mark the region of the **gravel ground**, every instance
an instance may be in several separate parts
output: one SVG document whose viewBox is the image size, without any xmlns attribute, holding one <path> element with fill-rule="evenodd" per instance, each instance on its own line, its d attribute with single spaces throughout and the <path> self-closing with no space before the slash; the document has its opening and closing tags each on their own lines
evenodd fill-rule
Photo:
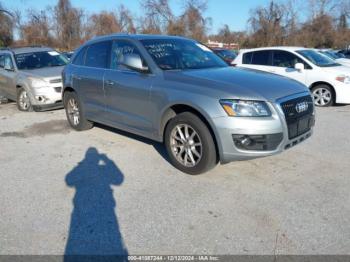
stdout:
<svg viewBox="0 0 350 262">
<path fill-rule="evenodd" d="M 157 143 L 100 126 L 86 132 L 75 132 L 68 127 L 63 110 L 38 113 L 20 113 L 14 104 L 0 104 L 0 254 L 116 254 L 295 254 L 350 254 L 350 171 L 350 120 L 350 105 L 318 109 L 314 136 L 304 143 L 277 156 L 243 162 L 236 162 L 221 166 L 204 175 L 194 177 L 179 172 L 168 163 L 162 146 Z"/>
</svg>

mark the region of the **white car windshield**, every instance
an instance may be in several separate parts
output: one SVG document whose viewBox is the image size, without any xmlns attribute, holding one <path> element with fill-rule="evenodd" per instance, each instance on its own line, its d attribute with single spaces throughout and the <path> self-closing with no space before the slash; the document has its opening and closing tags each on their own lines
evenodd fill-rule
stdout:
<svg viewBox="0 0 350 262">
<path fill-rule="evenodd" d="M 308 60 L 314 64 L 320 67 L 329 67 L 340 66 L 340 64 L 336 63 L 335 60 L 332 59 L 327 56 L 320 53 L 314 50 L 307 49 L 303 50 L 300 50 L 296 52 L 301 55 Z"/>
</svg>

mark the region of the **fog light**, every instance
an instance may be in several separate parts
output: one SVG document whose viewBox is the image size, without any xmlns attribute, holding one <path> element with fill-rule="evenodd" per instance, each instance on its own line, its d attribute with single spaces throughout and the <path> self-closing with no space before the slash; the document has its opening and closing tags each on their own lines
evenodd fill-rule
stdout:
<svg viewBox="0 0 350 262">
<path fill-rule="evenodd" d="M 246 149 L 255 142 L 247 135 L 233 135 L 233 140 L 237 147 L 241 148 Z"/>
<path fill-rule="evenodd" d="M 276 133 L 278 134 L 257 135 L 253 135 L 233 134 L 232 136 L 234 144 L 237 148 L 242 150 L 261 151 L 266 151 L 275 150 L 277 147 L 282 141 L 283 137 L 283 133 Z"/>
<path fill-rule="evenodd" d="M 253 141 L 248 137 L 243 137 L 245 138 L 240 139 L 240 143 L 244 146 L 246 147 L 250 145 Z"/>
<path fill-rule="evenodd" d="M 35 96 L 35 99 L 40 102 L 44 102 L 48 100 L 45 96 Z"/>
</svg>

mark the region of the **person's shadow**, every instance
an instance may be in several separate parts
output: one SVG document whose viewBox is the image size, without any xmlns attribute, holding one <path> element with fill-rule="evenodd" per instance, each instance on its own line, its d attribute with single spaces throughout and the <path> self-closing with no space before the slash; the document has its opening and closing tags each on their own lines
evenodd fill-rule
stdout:
<svg viewBox="0 0 350 262">
<path fill-rule="evenodd" d="M 76 191 L 73 201 L 74 208 L 72 212 L 69 232 L 65 252 L 65 261 L 89 260 L 96 256 L 122 256 L 124 259 L 128 254 L 121 235 L 115 211 L 116 204 L 113 195 L 112 185 L 121 185 L 124 179 L 123 175 L 113 161 L 108 158 L 105 154 L 100 154 L 96 148 L 89 148 L 86 153 L 85 158 L 70 172 L 66 175 L 66 184 L 70 187 L 74 187 Z"/>
</svg>

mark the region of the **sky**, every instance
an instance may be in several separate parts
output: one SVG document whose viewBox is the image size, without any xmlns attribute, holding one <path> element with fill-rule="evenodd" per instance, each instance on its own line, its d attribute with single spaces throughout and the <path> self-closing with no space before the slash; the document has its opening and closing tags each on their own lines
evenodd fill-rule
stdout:
<svg viewBox="0 0 350 262">
<path fill-rule="evenodd" d="M 211 17 L 213 22 L 210 33 L 214 33 L 225 24 L 228 24 L 232 30 L 238 31 L 247 29 L 247 24 L 250 9 L 256 8 L 258 6 L 267 4 L 269 0 L 208 0 L 208 9 L 206 13 L 206 17 Z M 116 10 L 119 5 L 122 4 L 129 8 L 134 15 L 141 15 L 142 11 L 140 7 L 140 0 L 71 0 L 72 6 L 84 9 L 89 13 L 98 12 L 102 10 Z M 18 9 L 24 11 L 27 9 L 33 9 L 40 10 L 45 8 L 46 6 L 56 4 L 57 0 L 0 0 L 5 7 L 14 10 Z M 170 0 L 171 6 L 175 14 L 180 14 L 183 4 L 183 0 Z"/>
</svg>

